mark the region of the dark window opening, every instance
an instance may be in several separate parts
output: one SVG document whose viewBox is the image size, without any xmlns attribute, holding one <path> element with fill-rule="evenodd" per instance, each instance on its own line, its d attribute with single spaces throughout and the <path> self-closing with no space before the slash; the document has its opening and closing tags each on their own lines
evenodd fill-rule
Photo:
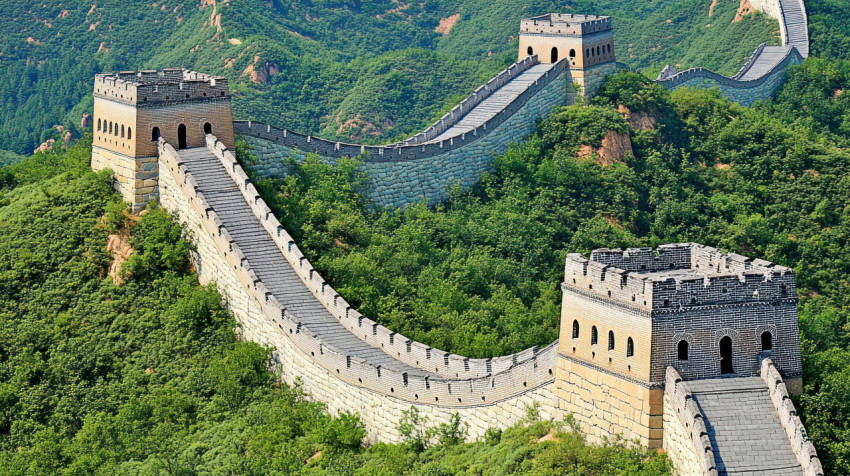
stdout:
<svg viewBox="0 0 850 476">
<path fill-rule="evenodd" d="M 204 133 L 207 134 L 212 134 L 212 125 L 208 122 L 204 124 L 203 129 Z"/>
<path fill-rule="evenodd" d="M 634 345 L 633 340 L 630 336 L 627 340 L 627 351 L 626 353 L 627 357 L 632 357 L 634 354 Z"/>
<path fill-rule="evenodd" d="M 555 47 L 553 47 L 551 51 L 551 62 L 554 63 L 558 61 L 558 49 Z"/>
<path fill-rule="evenodd" d="M 125 127 L 123 124 L 121 127 L 121 138 L 124 138 L 125 136 Z"/>
<path fill-rule="evenodd" d="M 721 358 L 721 374 L 730 374 L 734 373 L 734 368 L 732 359 L 733 355 L 732 339 L 728 336 L 724 336 L 719 343 Z"/>
<path fill-rule="evenodd" d="M 154 141 L 158 141 L 161 136 L 159 127 L 154 127 L 152 130 L 151 136 L 151 140 Z"/>
<path fill-rule="evenodd" d="M 596 326 L 593 326 L 591 332 L 591 343 L 592 345 L 596 345 L 598 341 L 598 332 Z"/>
<path fill-rule="evenodd" d="M 102 123 L 101 119 L 98 119 L 97 127 L 97 131 L 99 132 L 101 131 Z"/>
<path fill-rule="evenodd" d="M 681 361 L 687 361 L 689 356 L 689 342 L 683 340 L 678 343 L 677 348 L 677 359 Z"/>
<path fill-rule="evenodd" d="M 186 149 L 187 147 L 186 127 L 183 123 L 178 126 L 178 149 Z"/>
<path fill-rule="evenodd" d="M 527 49 L 527 54 L 530 56 L 534 54 L 533 51 L 533 49 L 530 45 Z"/>
<path fill-rule="evenodd" d="M 615 348 L 615 340 L 613 331 L 609 331 L 608 338 L 608 351 L 616 349 Z"/>
<path fill-rule="evenodd" d="M 576 53 L 575 49 L 571 49 L 569 53 L 569 57 L 572 59 L 575 58 L 576 54 Z"/>
<path fill-rule="evenodd" d="M 766 331 L 761 334 L 761 345 L 763 351 L 768 351 L 772 350 L 772 332 Z"/>
<path fill-rule="evenodd" d="M 112 132 L 113 127 L 113 123 L 111 122 L 109 122 L 108 133 L 111 134 Z"/>
<path fill-rule="evenodd" d="M 579 338 L 579 334 L 580 328 L 579 324 L 576 319 L 573 321 L 572 332 L 572 338 L 575 339 Z"/>
<path fill-rule="evenodd" d="M 129 127 L 127 129 L 127 140 L 132 139 L 132 129 L 133 128 Z"/>
</svg>

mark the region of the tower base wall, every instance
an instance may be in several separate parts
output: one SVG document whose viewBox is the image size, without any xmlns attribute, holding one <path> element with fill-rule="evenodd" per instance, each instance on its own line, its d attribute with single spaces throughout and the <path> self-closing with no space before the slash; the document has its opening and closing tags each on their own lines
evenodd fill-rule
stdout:
<svg viewBox="0 0 850 476">
<path fill-rule="evenodd" d="M 568 414 L 572 415 L 590 442 L 600 443 L 606 438 L 611 440 L 618 436 L 629 441 L 637 440 L 638 444 L 651 448 L 662 447 L 663 402 L 663 388 L 650 388 L 575 361 L 561 354 L 559 358 L 555 383 L 556 418 L 561 419 Z"/>
<path fill-rule="evenodd" d="M 158 160 L 157 156 L 134 158 L 93 145 L 91 166 L 96 171 L 111 169 L 114 173 L 113 188 L 120 193 L 125 201 L 129 203 L 133 211 L 138 211 L 144 208 L 149 201 L 158 199 Z"/>
</svg>

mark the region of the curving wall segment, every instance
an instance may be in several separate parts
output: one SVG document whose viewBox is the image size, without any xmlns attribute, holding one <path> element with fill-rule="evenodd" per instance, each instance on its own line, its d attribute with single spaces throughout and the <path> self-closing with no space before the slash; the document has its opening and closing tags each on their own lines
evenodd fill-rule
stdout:
<svg viewBox="0 0 850 476">
<path fill-rule="evenodd" d="M 292 385 L 299 380 L 304 388 L 333 412 L 359 411 L 371 436 L 398 442 L 397 426 L 404 410 L 416 406 L 435 423 L 448 420 L 455 411 L 470 425 L 469 438 L 480 438 L 488 427 L 507 427 L 525 416 L 525 406 L 536 405 L 542 417 L 551 418 L 554 414 L 552 391 L 557 355 L 557 341 L 543 349 L 534 348 L 512 355 L 490 359 L 471 359 L 434 349 L 393 332 L 359 314 L 322 279 L 260 197 L 231 152 L 212 136 L 207 136 L 207 147 L 177 151 L 165 141 L 159 142 L 160 195 L 163 206 L 175 212 L 193 236 L 198 248 L 196 263 L 202 282 L 216 281 L 241 325 L 244 337 L 273 347 L 285 380 Z M 297 292 L 302 285 L 333 319 L 320 325 L 306 318 L 303 293 L 294 302 L 286 295 Z M 282 287 L 271 278 L 288 273 L 287 265 L 298 279 Z M 256 244 L 262 242 L 272 247 L 282 260 L 272 262 L 270 247 L 258 254 Z M 350 335 L 346 344 L 337 345 L 333 337 L 340 330 Z M 276 263 L 271 273 L 263 266 L 270 262 Z"/>
<path fill-rule="evenodd" d="M 428 129 L 404 142 L 383 146 L 371 146 L 329 141 L 250 121 L 234 121 L 234 131 L 245 139 L 252 148 L 256 162 L 252 167 L 258 177 L 282 177 L 288 173 L 287 160 L 305 161 L 307 154 L 315 153 L 331 164 L 344 157 L 362 157 L 362 168 L 370 178 L 367 194 L 378 206 L 399 207 L 423 200 L 433 203 L 448 198 L 448 187 L 458 184 L 466 188 L 478 182 L 482 173 L 491 169 L 494 157 L 504 153 L 512 142 L 519 142 L 533 132 L 537 122 L 550 114 L 555 107 L 568 104 L 575 96 L 566 59 L 554 64 L 540 64 L 536 57 L 529 57 L 505 70 L 479 89 Z"/>
<path fill-rule="evenodd" d="M 674 90 L 681 87 L 704 88 L 718 87 L 723 95 L 744 106 L 748 106 L 759 100 L 763 100 L 773 96 L 783 83 L 789 67 L 802 62 L 809 55 L 809 42 L 807 28 L 807 18 L 803 0 L 751 0 L 750 3 L 757 9 L 778 21 L 783 46 L 768 46 L 761 44 L 741 69 L 734 75 L 730 77 L 723 76 L 705 68 L 693 68 L 680 72 L 668 64 L 655 81 L 668 89 Z"/>
</svg>

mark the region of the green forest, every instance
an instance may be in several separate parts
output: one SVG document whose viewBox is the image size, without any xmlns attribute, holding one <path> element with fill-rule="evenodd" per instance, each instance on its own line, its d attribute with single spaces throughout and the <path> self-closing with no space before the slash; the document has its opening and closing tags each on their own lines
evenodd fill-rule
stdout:
<svg viewBox="0 0 850 476">
<path fill-rule="evenodd" d="M 79 0 L 40 4 L 22 0 L 3 0 L 0 7 L 0 148 L 27 155 L 47 139 L 64 140 L 56 125 L 76 138 L 82 136 L 81 117 L 92 108 L 91 90 L 95 73 L 149 68 L 184 67 L 228 77 L 232 85 L 234 118 L 260 121 L 333 140 L 381 143 L 416 134 L 475 88 L 516 60 L 520 18 L 555 11 L 612 15 L 616 30 L 616 51 L 620 60 L 655 75 L 667 62 L 682 67 L 700 65 L 733 74 L 761 42 L 778 42 L 778 24 L 757 13 L 733 24 L 738 1 L 719 0 L 709 17 L 709 2 L 698 0 L 636 4 L 627 0 L 579 1 L 567 5 L 549 0 L 520 1 L 441 0 L 407 3 L 391 0 L 319 0 L 290 2 L 251 0 L 167 0 L 155 2 L 136 0 L 105 0 L 96 4 Z"/>
<path fill-rule="evenodd" d="M 0 473 L 11 475 L 72 474 L 228 474 L 381 475 L 530 474 L 669 475 L 671 463 L 653 450 L 624 448 L 624 441 L 590 447 L 568 422 L 540 421 L 534 408 L 528 408 L 525 422 L 503 431 L 489 431 L 484 441 L 462 444 L 466 429 L 459 420 L 437 426 L 411 412 L 399 427 L 406 436 L 404 444 L 362 446 L 365 431 L 357 415 L 330 416 L 298 388 L 281 383 L 269 367 L 270 350 L 236 338 L 234 317 L 222 308 L 222 297 L 213 286 L 200 286 L 189 262 L 192 245 L 183 238 L 184 231 L 167 212 L 152 204 L 140 217 L 129 215 L 119 196 L 112 191 L 110 171 L 95 173 L 89 168 L 90 140 L 83 139 L 65 151 L 46 151 L 0 171 L 0 411 Z M 109 273 L 114 255 L 106 249 L 110 237 L 123 235 L 135 251 L 116 275 L 125 281 L 117 286 Z"/>
<path fill-rule="evenodd" d="M 382 143 L 414 133 L 514 59 L 518 19 L 549 10 L 613 15 L 618 59 L 652 76 L 666 63 L 734 72 L 761 41 L 777 42 L 776 22 L 754 14 L 732 25 L 738 1 L 720 0 L 709 17 L 709 2 L 576 1 L 568 6 L 546 1 L 427 0 L 413 5 L 394 1 L 320 0 L 287 3 L 252 0 L 173 2 L 107 1 L 96 5 L 68 0 L 57 6 L 10 0 L 0 3 L 0 174 L 0 467 L 3 474 L 178 474 L 481 475 L 485 474 L 660 475 L 672 472 L 665 455 L 614 441 L 600 447 L 587 444 L 571 422 L 541 421 L 532 407 L 522 423 L 468 444 L 460 419 L 438 425 L 408 411 L 400 428 L 403 444 L 364 444 L 365 430 L 356 413 L 331 416 L 298 387 L 281 383 L 270 366 L 271 350 L 236 338 L 237 323 L 214 286 L 200 286 L 191 264 L 192 245 L 175 219 L 152 203 L 142 215 L 131 215 L 110 186 L 111 174 L 89 169 L 91 134 L 79 121 L 92 108 L 91 81 L 96 72 L 180 65 L 230 78 L 235 118 L 255 119 L 333 139 Z M 850 92 L 850 10 L 842 0 L 807 0 L 813 56 L 792 71 L 776 98 L 745 109 L 711 91 L 666 91 L 636 73 L 613 75 L 592 102 L 556 110 L 525 143 L 511 147 L 473 189 L 454 189 L 445 203 L 379 211 L 366 199 L 356 158 L 331 167 L 312 156 L 285 179 L 259 181 L 257 188 L 322 275 L 361 313 L 411 338 L 474 358 L 501 355 L 557 339 L 564 256 L 569 252 L 694 241 L 793 267 L 798 285 L 805 391 L 794 402 L 828 474 L 850 474 Z M 576 154 L 581 146 L 597 148 L 609 130 L 629 135 L 635 153 L 611 165 Z M 122 265 L 109 249 L 117 240 L 134 251 Z M 250 171 L 251 150 L 239 144 L 239 158 Z M 46 139 L 56 139 L 53 148 L 27 156 Z M 436 29 L 454 16 L 458 20 L 446 35 Z"/>
</svg>

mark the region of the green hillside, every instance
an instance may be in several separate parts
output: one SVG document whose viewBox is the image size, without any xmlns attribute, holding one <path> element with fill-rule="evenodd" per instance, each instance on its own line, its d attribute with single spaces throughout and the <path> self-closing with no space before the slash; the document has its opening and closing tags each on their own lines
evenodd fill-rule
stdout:
<svg viewBox="0 0 850 476">
<path fill-rule="evenodd" d="M 54 126 L 60 125 L 74 137 L 81 136 L 81 117 L 91 110 L 91 82 L 95 72 L 180 66 L 226 76 L 232 80 L 236 118 L 259 120 L 331 139 L 377 143 L 407 136 L 427 126 L 440 113 L 516 59 L 516 35 L 520 18 L 552 11 L 607 14 L 614 16 L 618 56 L 631 65 L 655 74 L 667 62 L 683 67 L 698 64 L 733 73 L 761 41 L 776 41 L 776 23 L 757 15 L 732 25 L 737 1 L 720 0 L 710 18 L 706 1 L 652 2 L 635 10 L 635 3 L 623 0 L 581 1 L 570 4 L 541 0 L 523 1 L 437 0 L 411 4 L 393 0 L 268 2 L 259 0 L 142 2 L 137 0 L 86 2 L 67 0 L 59 4 L 36 4 L 22 0 L 10 0 L 0 3 L 0 98 L 0 148 L 27 154 L 50 137 L 61 142 L 64 137 Z"/>
</svg>

